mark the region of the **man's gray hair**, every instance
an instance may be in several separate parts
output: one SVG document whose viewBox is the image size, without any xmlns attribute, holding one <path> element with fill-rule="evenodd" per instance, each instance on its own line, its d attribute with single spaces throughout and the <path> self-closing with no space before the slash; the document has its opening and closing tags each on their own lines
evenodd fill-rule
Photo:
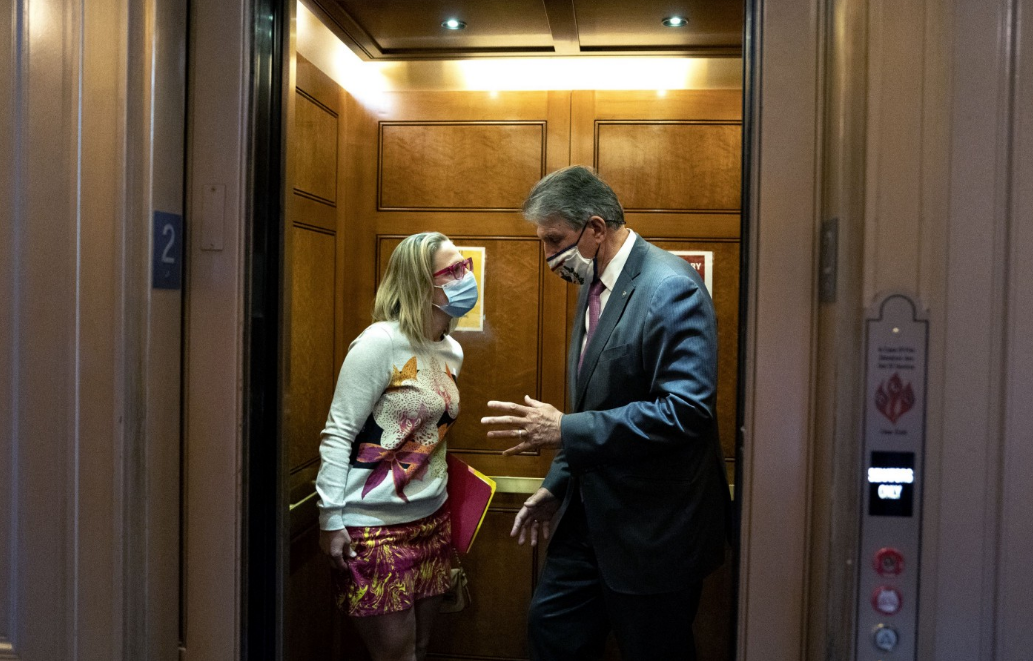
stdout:
<svg viewBox="0 0 1033 661">
<path fill-rule="evenodd" d="M 614 191 L 588 167 L 575 165 L 552 172 L 535 184 L 522 208 L 524 218 L 536 224 L 548 219 L 561 218 L 574 230 L 582 230 L 592 216 L 598 216 L 606 221 L 608 227 L 615 230 L 624 224 L 624 212 Z"/>
</svg>

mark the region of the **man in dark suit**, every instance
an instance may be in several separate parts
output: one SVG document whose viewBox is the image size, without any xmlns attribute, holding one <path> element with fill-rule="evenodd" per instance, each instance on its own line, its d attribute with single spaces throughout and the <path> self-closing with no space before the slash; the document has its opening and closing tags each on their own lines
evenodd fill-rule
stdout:
<svg viewBox="0 0 1033 661">
<path fill-rule="evenodd" d="M 623 211 L 613 190 L 586 167 L 574 166 L 551 173 L 536 184 L 524 205 L 524 216 L 535 225 L 552 271 L 582 285 L 567 365 L 572 412 L 564 414 L 551 405 L 526 397 L 524 403 L 488 402 L 500 415 L 483 418 L 485 424 L 507 427 L 488 432 L 489 437 L 519 440 L 506 454 L 541 448 L 558 448 L 543 486 L 525 502 L 514 522 L 513 534 L 536 543 L 540 532 L 548 539 L 551 522 L 559 515 L 529 615 L 530 658 L 542 661 L 601 659 L 607 634 L 613 630 L 623 658 L 662 661 L 696 658 L 691 625 L 698 607 L 703 577 L 722 564 L 729 496 L 716 425 L 717 335 L 713 303 L 699 275 L 685 261 L 646 242 L 625 226 Z"/>
</svg>

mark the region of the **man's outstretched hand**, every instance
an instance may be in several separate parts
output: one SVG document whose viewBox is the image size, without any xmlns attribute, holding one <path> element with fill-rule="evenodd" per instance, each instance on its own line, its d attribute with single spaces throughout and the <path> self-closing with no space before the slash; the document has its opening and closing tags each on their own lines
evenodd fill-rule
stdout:
<svg viewBox="0 0 1033 661">
<path fill-rule="evenodd" d="M 510 402 L 488 401 L 488 407 L 505 415 L 483 417 L 481 423 L 488 425 L 506 425 L 508 429 L 493 430 L 487 433 L 488 439 L 505 438 L 519 439 L 519 444 L 502 452 L 506 456 L 542 448 L 558 448 L 561 444 L 561 425 L 562 413 L 551 405 L 525 396 L 525 406 Z"/>
</svg>

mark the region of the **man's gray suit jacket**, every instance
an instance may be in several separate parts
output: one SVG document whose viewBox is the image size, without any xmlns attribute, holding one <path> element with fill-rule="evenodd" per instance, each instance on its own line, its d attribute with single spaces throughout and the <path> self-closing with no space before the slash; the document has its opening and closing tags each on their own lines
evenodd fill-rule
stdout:
<svg viewBox="0 0 1033 661">
<path fill-rule="evenodd" d="M 571 410 L 561 421 L 562 443 L 543 485 L 559 498 L 583 498 L 589 531 L 603 581 L 614 591 L 636 594 L 656 594 L 682 589 L 700 581 L 723 562 L 729 493 L 716 425 L 717 335 L 714 305 L 698 273 L 688 263 L 636 236 L 632 251 L 609 297 L 578 370 L 589 284 L 582 285 L 568 357 L 568 380 Z"/>
</svg>

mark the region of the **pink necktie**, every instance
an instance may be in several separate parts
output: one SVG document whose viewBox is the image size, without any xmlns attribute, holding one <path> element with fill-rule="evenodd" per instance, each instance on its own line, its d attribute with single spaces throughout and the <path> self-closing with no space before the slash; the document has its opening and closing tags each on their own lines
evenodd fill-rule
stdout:
<svg viewBox="0 0 1033 661">
<path fill-rule="evenodd" d="M 595 331 L 600 317 L 601 305 L 600 295 L 605 286 L 601 279 L 596 279 L 592 284 L 589 291 L 588 304 L 588 329 L 583 350 L 579 359 L 578 369 L 580 370 L 584 355 Z"/>
</svg>

